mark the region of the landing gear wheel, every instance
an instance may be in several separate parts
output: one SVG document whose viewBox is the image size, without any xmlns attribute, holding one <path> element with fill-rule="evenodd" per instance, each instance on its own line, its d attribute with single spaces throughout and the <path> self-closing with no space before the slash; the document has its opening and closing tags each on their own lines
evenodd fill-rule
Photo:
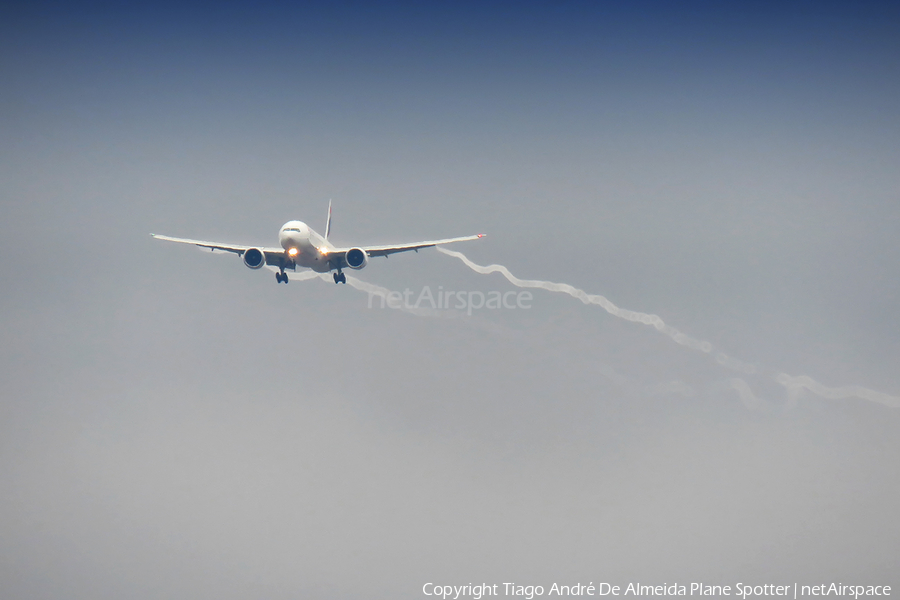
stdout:
<svg viewBox="0 0 900 600">
<path fill-rule="evenodd" d="M 346 284 L 346 278 L 345 274 L 341 273 L 339 276 L 339 280 L 342 284 Z"/>
<path fill-rule="evenodd" d="M 333 273 L 333 277 L 334 281 L 335 284 L 339 283 L 340 279 L 338 278 L 340 277 L 338 273 Z"/>
<path fill-rule="evenodd" d="M 277 283 L 281 283 L 282 280 L 281 275 L 281 274 L 277 272 L 276 271 L 275 276 Z"/>
<path fill-rule="evenodd" d="M 281 279 L 284 284 L 287 284 L 289 281 L 288 275 L 286 273 L 282 273 L 284 274 L 281 274 Z"/>
</svg>

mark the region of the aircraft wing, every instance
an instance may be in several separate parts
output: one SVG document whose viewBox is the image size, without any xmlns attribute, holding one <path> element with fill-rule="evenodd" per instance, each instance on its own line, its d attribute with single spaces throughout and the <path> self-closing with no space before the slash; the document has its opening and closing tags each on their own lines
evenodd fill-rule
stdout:
<svg viewBox="0 0 900 600">
<path fill-rule="evenodd" d="M 405 244 L 394 245 L 364 246 L 362 248 L 369 257 L 380 256 L 385 256 L 396 253 L 420 249 L 445 244 L 457 242 L 474 240 L 482 238 L 486 234 L 479 234 L 470 236 L 443 239 Z M 339 253 L 344 254 L 351 248 L 339 248 L 329 252 L 329 254 Z"/>
<path fill-rule="evenodd" d="M 241 256 L 248 250 L 256 247 L 252 246 L 237 245 L 216 243 L 197 240 L 173 237 L 150 233 L 151 237 L 165 241 L 195 245 L 204 248 L 208 248 L 212 251 L 219 250 L 235 253 Z M 284 250 L 281 248 L 257 248 L 265 254 L 267 264 L 273 264 L 278 265 L 280 260 L 284 255 Z"/>
</svg>

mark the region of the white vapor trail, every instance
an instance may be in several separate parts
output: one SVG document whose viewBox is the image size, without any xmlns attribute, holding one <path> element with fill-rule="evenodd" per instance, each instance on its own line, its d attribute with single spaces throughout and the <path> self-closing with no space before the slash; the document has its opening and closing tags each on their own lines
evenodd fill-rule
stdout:
<svg viewBox="0 0 900 600">
<path fill-rule="evenodd" d="M 850 398 L 859 398 L 882 404 L 891 407 L 900 408 L 900 398 L 860 386 L 845 386 L 834 388 L 827 387 L 807 376 L 790 376 L 780 372 L 775 379 L 787 388 L 790 398 L 795 399 L 800 390 L 805 389 L 823 398 L 838 400 Z"/>
<path fill-rule="evenodd" d="M 394 291 L 387 288 L 366 282 L 352 276 L 345 274 L 348 285 L 371 296 L 375 296 L 385 298 Z M 397 309 L 417 316 L 440 317 L 450 318 L 458 316 L 455 312 L 445 311 L 440 311 L 428 308 L 423 308 L 409 307 L 402 303 Z M 299 273 L 291 273 L 289 276 L 291 282 L 297 282 L 318 279 L 324 282 L 331 282 L 332 280 L 328 273 L 317 273 L 311 270 L 307 270 Z M 273 267 L 269 269 L 278 273 L 278 268 Z"/>
<path fill-rule="evenodd" d="M 611 315 L 630 321 L 650 325 L 680 344 L 708 354 L 714 349 L 711 343 L 693 338 L 668 325 L 658 316 L 629 310 L 618 307 L 604 296 L 591 294 L 567 284 L 538 280 L 524 280 L 513 275 L 505 266 L 494 264 L 483 266 L 473 262 L 460 252 L 435 246 L 439 252 L 457 258 L 474 271 L 481 274 L 500 273 L 516 287 L 544 289 L 548 291 L 565 293 L 587 304 L 599 305 Z M 845 386 L 833 388 L 824 385 L 807 376 L 791 376 L 784 373 L 768 372 L 771 376 L 787 390 L 789 401 L 793 402 L 804 389 L 820 397 L 835 400 L 857 398 L 882 404 L 886 406 L 900 408 L 900 398 L 860 386 Z M 719 365 L 748 374 L 758 373 L 757 367 L 729 356 L 718 351 L 714 358 Z M 748 384 L 743 379 L 733 379 L 729 383 L 748 407 L 757 406 L 760 401 L 753 394 Z"/>
<path fill-rule="evenodd" d="M 457 258 L 464 262 L 469 267 L 480 274 L 500 273 L 514 285 L 524 288 L 535 288 L 555 292 L 562 292 L 580 300 L 584 303 L 598 305 L 612 315 L 625 320 L 649 325 L 672 338 L 675 342 L 705 353 L 711 352 L 714 346 L 709 342 L 695 339 L 664 323 L 658 315 L 638 312 L 618 307 L 604 296 L 591 294 L 568 284 L 557 283 L 538 280 L 525 280 L 515 277 L 505 266 L 494 264 L 486 266 L 477 265 L 460 252 L 448 250 L 439 246 L 435 246 L 438 251 Z"/>
<path fill-rule="evenodd" d="M 347 283 L 356 289 L 365 292 L 371 296 L 378 296 L 382 298 L 386 298 L 393 292 L 390 289 L 363 281 L 353 276 L 347 276 Z M 445 315 L 435 309 L 410 307 L 404 303 L 399 306 L 399 310 L 420 316 L 440 317 Z M 322 279 L 326 281 L 329 279 L 323 273 Z"/>
</svg>

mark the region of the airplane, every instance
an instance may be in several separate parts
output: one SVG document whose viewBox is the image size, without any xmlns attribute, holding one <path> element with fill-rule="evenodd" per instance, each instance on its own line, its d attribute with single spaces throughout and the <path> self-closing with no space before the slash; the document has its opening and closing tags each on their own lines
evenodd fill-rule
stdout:
<svg viewBox="0 0 900 600">
<path fill-rule="evenodd" d="M 331 228 L 331 202 L 329 201 L 328 213 L 324 237 L 303 222 L 295 220 L 289 221 L 280 228 L 279 235 L 280 248 L 272 248 L 225 244 L 151 234 L 154 239 L 195 245 L 201 247 L 231 252 L 242 256 L 244 264 L 251 269 L 259 269 L 266 265 L 277 267 L 276 278 L 277 283 L 288 283 L 287 269 L 295 271 L 297 267 L 307 268 L 319 273 L 334 271 L 333 278 L 335 283 L 347 283 L 343 268 L 358 270 L 367 266 L 369 257 L 386 256 L 392 254 L 450 243 L 480 239 L 484 234 L 405 244 L 339 248 L 331 244 L 328 239 Z"/>
</svg>

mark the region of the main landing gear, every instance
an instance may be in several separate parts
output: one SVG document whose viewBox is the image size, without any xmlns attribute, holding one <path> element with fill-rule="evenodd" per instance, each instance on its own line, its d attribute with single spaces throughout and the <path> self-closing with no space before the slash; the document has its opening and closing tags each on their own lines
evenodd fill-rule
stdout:
<svg viewBox="0 0 900 600">
<path fill-rule="evenodd" d="M 283 283 L 287 284 L 289 281 L 288 276 L 286 273 L 280 272 L 276 272 L 275 276 L 278 283 Z"/>
<path fill-rule="evenodd" d="M 333 276 L 335 284 L 340 283 L 346 284 L 346 277 L 343 273 L 339 271 L 340 272 L 333 273 Z"/>
</svg>

